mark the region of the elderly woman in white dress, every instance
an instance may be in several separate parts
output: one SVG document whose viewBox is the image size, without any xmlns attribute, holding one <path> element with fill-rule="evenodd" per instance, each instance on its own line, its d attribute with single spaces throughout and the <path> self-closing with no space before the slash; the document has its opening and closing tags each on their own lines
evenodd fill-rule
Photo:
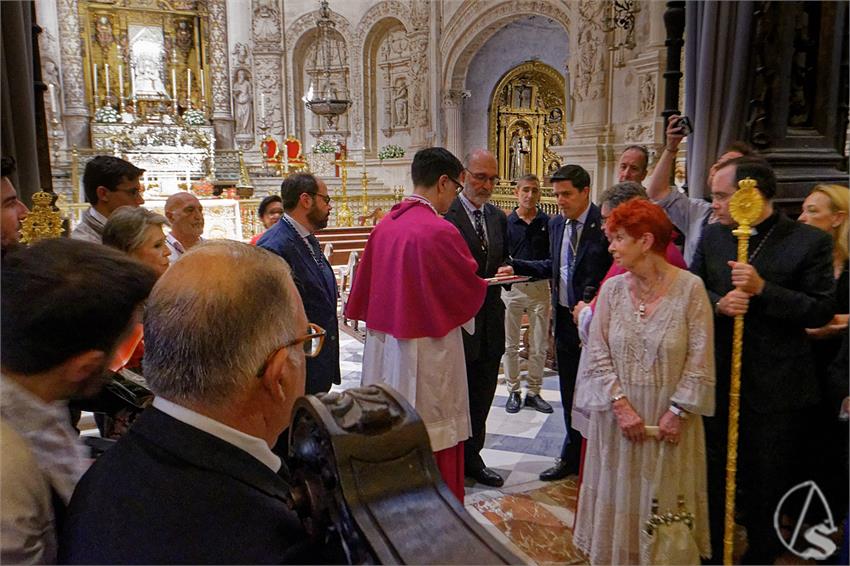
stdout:
<svg viewBox="0 0 850 566">
<path fill-rule="evenodd" d="M 640 562 L 640 532 L 651 511 L 652 496 L 658 497 L 661 511 L 677 509 L 677 496 L 684 495 L 686 508 L 695 515 L 693 534 L 702 556 L 710 555 L 704 434 L 702 416 L 712 416 L 714 409 L 713 313 L 702 281 L 697 276 L 666 263 L 664 254 L 673 228 L 661 208 L 643 200 L 634 200 L 617 207 L 606 222 L 611 254 L 628 271 L 607 281 L 601 290 L 581 366 L 575 405 L 591 412 L 584 474 L 574 535 L 575 546 L 588 554 L 592 564 L 627 564 Z M 656 487 L 653 481 L 659 460 L 661 442 L 666 443 L 662 481 Z M 646 426 L 658 426 L 657 438 L 648 437 Z"/>
</svg>

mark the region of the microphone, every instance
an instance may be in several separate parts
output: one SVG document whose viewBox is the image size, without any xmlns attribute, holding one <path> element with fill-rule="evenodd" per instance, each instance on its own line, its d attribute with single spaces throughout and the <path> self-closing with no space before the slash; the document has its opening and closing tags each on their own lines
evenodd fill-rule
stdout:
<svg viewBox="0 0 850 566">
<path fill-rule="evenodd" d="M 583 291 L 582 297 L 582 301 L 586 303 L 590 303 L 596 295 L 597 291 L 597 287 L 593 286 L 586 286 Z"/>
</svg>

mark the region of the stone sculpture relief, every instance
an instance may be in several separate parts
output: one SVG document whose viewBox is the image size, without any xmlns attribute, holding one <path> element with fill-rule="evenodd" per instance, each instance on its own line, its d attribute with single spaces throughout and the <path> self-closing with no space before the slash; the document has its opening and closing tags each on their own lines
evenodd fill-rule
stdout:
<svg viewBox="0 0 850 566">
<path fill-rule="evenodd" d="M 640 101 L 638 113 L 640 117 L 646 117 L 654 115 L 656 104 L 655 100 L 656 96 L 656 92 L 654 76 L 653 74 L 645 74 L 640 79 L 639 91 L 640 95 Z"/>
<path fill-rule="evenodd" d="M 235 124 L 235 132 L 237 136 L 250 136 L 252 139 L 254 134 L 253 106 L 254 100 L 250 74 L 245 67 L 236 68 L 234 81 L 232 87 Z"/>
<path fill-rule="evenodd" d="M 578 54 L 576 66 L 575 95 L 577 101 L 598 99 L 603 93 L 605 80 L 605 58 L 604 33 L 601 27 L 606 4 L 597 0 L 582 0 L 579 6 L 580 21 L 579 26 L 580 32 L 578 38 Z"/>
<path fill-rule="evenodd" d="M 253 31 L 255 43 L 280 43 L 280 14 L 277 0 L 253 0 Z"/>
</svg>

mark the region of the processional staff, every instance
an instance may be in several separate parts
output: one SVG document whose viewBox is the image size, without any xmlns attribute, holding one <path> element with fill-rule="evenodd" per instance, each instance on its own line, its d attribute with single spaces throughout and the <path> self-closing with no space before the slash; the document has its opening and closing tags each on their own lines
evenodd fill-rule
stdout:
<svg viewBox="0 0 850 566">
<path fill-rule="evenodd" d="M 741 368 L 744 324 L 744 315 L 736 315 L 734 322 L 731 375 L 730 382 L 726 480 L 725 528 L 724 535 L 724 564 L 731 565 L 734 541 L 734 519 L 736 488 L 738 433 L 740 402 Z M 764 207 L 764 200 L 756 186 L 756 180 L 749 178 L 745 178 L 738 182 L 739 189 L 730 199 L 729 209 L 733 219 L 739 226 L 732 232 L 738 238 L 737 259 L 738 263 L 748 263 L 748 249 L 752 223 L 760 217 Z"/>
</svg>

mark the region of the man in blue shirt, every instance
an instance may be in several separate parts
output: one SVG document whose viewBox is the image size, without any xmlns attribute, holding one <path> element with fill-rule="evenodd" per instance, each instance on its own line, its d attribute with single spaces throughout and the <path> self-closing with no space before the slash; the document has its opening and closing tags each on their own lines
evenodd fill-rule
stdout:
<svg viewBox="0 0 850 566">
<path fill-rule="evenodd" d="M 502 291 L 502 298 L 506 308 L 505 322 L 506 350 L 502 359 L 509 390 L 509 396 L 505 408 L 508 413 L 517 413 L 522 406 L 519 364 L 519 348 L 521 341 L 521 326 L 523 313 L 528 314 L 528 341 L 527 392 L 524 405 L 544 413 L 553 413 L 553 408 L 540 395 L 544 366 L 548 343 L 548 328 L 550 312 L 549 283 L 547 279 L 538 279 L 516 284 Z M 526 260 L 549 260 L 549 234 L 548 230 L 549 216 L 537 206 L 540 199 L 540 183 L 536 175 L 530 174 L 519 178 L 516 182 L 515 193 L 519 204 L 507 218 L 508 247 L 511 258 Z"/>
</svg>

